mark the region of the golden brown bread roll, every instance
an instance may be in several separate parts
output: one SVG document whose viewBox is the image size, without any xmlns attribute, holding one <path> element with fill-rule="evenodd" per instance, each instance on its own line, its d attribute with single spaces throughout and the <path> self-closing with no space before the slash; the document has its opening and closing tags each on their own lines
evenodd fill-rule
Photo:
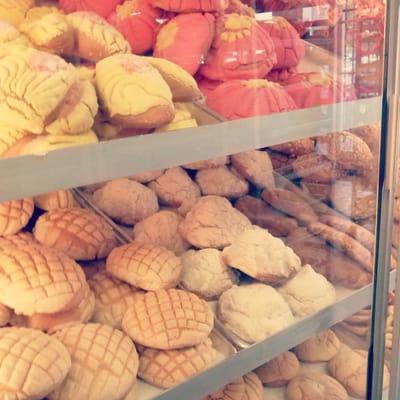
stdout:
<svg viewBox="0 0 400 400">
<path fill-rule="evenodd" d="M 255 373 L 251 372 L 250 372 L 243 376 L 243 377 L 245 384 L 245 392 L 243 398 L 243 400 L 261 400 L 265 397 L 264 396 L 263 386 L 261 381 Z"/>
<path fill-rule="evenodd" d="M 0 336 L 0 381 L 2 382 L 1 395 L 3 399 L 19 399 L 23 400 L 36 399 L 40 399 L 45 397 L 63 382 L 71 368 L 71 358 L 65 346 L 58 340 L 37 330 L 32 329 L 11 327 L 13 328 L 2 328 Z"/>
<path fill-rule="evenodd" d="M 178 289 L 168 289 L 155 292 L 141 293 L 137 293 L 134 305 L 128 309 L 123 319 L 122 326 L 124 331 L 137 343 L 150 347 L 162 350 L 169 350 L 178 349 L 199 344 L 206 340 L 213 327 L 213 314 L 209 305 L 194 294 Z M 172 308 L 175 313 L 170 313 Z"/>
<path fill-rule="evenodd" d="M 124 397 L 132 388 L 135 384 L 138 367 L 138 356 L 134 345 L 130 339 L 123 333 L 106 325 L 96 324 L 78 324 L 57 331 L 53 336 L 64 344 L 70 354 L 72 362 L 71 369 L 65 381 L 52 393 L 48 396 L 50 400 L 83 400 L 87 399 L 106 400 L 118 400 Z"/>
<path fill-rule="evenodd" d="M 58 56 L 27 48 L 10 54 L 0 59 L 0 119 L 4 123 L 19 129 L 28 131 L 40 135 L 44 130 L 45 126 L 54 120 L 56 112 L 64 100 L 68 92 L 77 79 L 77 73 L 73 67 Z M 21 82 L 18 88 L 11 84 L 13 82 Z"/>
<path fill-rule="evenodd" d="M 34 206 L 33 205 L 33 201 L 30 199 L 24 199 L 22 200 L 14 200 L 0 203 L 0 236 L 7 236 L 12 235 L 18 232 L 27 225 L 33 213 Z"/>
<path fill-rule="evenodd" d="M 302 198 L 293 192 L 286 189 L 276 188 L 271 190 L 266 188 L 262 193 L 262 198 L 268 203 L 275 208 L 287 214 L 292 216 L 302 223 L 308 224 L 314 221 L 318 221 L 318 217 L 315 213 L 310 205 Z"/>
<path fill-rule="evenodd" d="M 296 355 L 300 361 L 307 362 L 323 362 L 328 361 L 336 355 L 340 348 L 341 344 L 340 340 L 332 330 L 326 330 L 310 338 L 304 342 L 296 346 L 293 351 Z"/>
<path fill-rule="evenodd" d="M 134 304 L 135 294 L 140 290 L 108 275 L 105 271 L 99 271 L 89 278 L 88 283 L 95 296 L 95 305 L 92 321 L 112 326 L 117 329 L 121 329 L 121 325 L 123 317 L 128 308 Z"/>
<path fill-rule="evenodd" d="M 103 219 L 89 210 L 78 208 L 72 208 L 70 209 L 59 209 L 50 211 L 42 215 L 37 221 L 34 230 L 34 235 L 36 240 L 45 245 L 61 251 L 70 257 L 77 260 L 93 260 L 106 257 L 117 244 L 113 230 Z"/>
<path fill-rule="evenodd" d="M 34 202 L 35 206 L 43 210 L 48 211 L 56 209 L 65 209 L 72 208 L 78 206 L 71 191 L 67 190 L 60 190 L 60 191 L 45 193 L 47 194 L 39 195 L 34 197 Z"/>
<path fill-rule="evenodd" d="M 13 246 L 3 249 L 0 253 L 0 260 L 2 267 L 0 275 L 0 302 L 13 309 L 16 313 L 30 316 L 36 313 L 55 313 L 71 309 L 81 302 L 87 288 L 85 276 L 80 266 L 63 254 L 39 245 Z"/>
<path fill-rule="evenodd" d="M 140 359 L 138 375 L 147 382 L 158 387 L 166 389 L 181 383 L 211 366 L 216 357 L 216 351 L 210 339 L 206 339 L 205 342 L 199 344 L 199 345 L 178 350 L 158 350 L 149 348 L 145 348 L 140 355 Z"/>
<path fill-rule="evenodd" d="M 169 87 L 157 70 L 141 58 L 137 56 L 125 54 L 120 54 L 106 58 L 96 64 L 96 85 L 100 100 L 104 109 L 114 123 L 127 127 L 149 129 L 156 128 L 168 123 L 174 118 L 174 107 L 172 101 L 172 94 Z"/>
<path fill-rule="evenodd" d="M 291 352 L 288 351 L 281 354 L 270 361 L 257 368 L 255 372 L 265 386 L 276 387 L 284 386 L 299 373 L 300 366 L 299 362 L 295 355 Z"/>
<path fill-rule="evenodd" d="M 172 288 L 176 286 L 179 282 L 182 270 L 182 265 L 180 259 L 172 252 L 162 247 L 149 244 L 141 244 L 133 242 L 133 243 L 118 247 L 112 250 L 107 259 L 106 270 L 111 275 L 136 287 L 149 291 L 153 291 Z"/>
<path fill-rule="evenodd" d="M 39 244 L 34 238 L 32 234 L 27 232 L 19 232 L 19 233 L 12 235 L 0 238 L 0 251 L 9 247 L 14 247 L 14 248 L 19 246 L 22 247 L 37 245 L 39 245 Z"/>
<path fill-rule="evenodd" d="M 238 199 L 234 206 L 236 208 L 249 218 L 252 223 L 268 230 L 272 235 L 277 237 L 286 236 L 292 231 L 299 227 L 296 219 L 289 217 L 268 205 L 261 199 L 246 195 Z"/>
<path fill-rule="evenodd" d="M 206 396 L 203 400 L 241 400 L 245 397 L 246 386 L 243 377 L 242 377 L 226 385 L 217 391 Z"/>
<path fill-rule="evenodd" d="M 130 53 L 131 49 L 129 44 L 121 33 L 100 16 L 93 12 L 79 11 L 68 15 L 68 21 L 73 30 L 74 35 L 75 47 L 74 51 L 75 55 L 87 60 L 95 63 L 105 58 L 115 54 Z"/>
</svg>

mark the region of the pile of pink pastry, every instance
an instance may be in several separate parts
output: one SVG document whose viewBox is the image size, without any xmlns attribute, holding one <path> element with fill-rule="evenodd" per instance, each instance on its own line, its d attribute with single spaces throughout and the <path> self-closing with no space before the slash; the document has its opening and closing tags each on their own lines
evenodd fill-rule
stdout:
<svg viewBox="0 0 400 400">
<path fill-rule="evenodd" d="M 152 53 L 156 57 L 167 59 L 179 65 L 196 78 L 205 97 L 207 105 L 227 119 L 237 119 L 286 111 L 343 101 L 349 97 L 331 77 L 319 72 L 305 73 L 298 73 L 296 67 L 305 55 L 305 45 L 295 28 L 285 18 L 279 17 L 266 21 L 257 21 L 251 8 L 237 0 L 114 0 L 102 2 L 90 0 L 59 0 L 59 6 L 68 12 L 80 10 L 95 11 L 121 32 L 129 43 L 133 53 L 140 54 Z"/>
</svg>

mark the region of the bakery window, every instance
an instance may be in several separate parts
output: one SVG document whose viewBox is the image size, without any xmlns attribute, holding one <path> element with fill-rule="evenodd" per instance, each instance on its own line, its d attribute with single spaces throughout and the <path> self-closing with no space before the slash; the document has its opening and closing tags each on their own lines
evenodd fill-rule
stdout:
<svg viewBox="0 0 400 400">
<path fill-rule="evenodd" d="M 0 2 L 0 398 L 65 400 L 192 399 L 283 400 L 381 398 L 397 400 L 400 384 L 397 296 L 398 199 L 396 118 L 397 24 L 399 10 L 393 0 L 286 0 L 106 0 L 21 0 Z"/>
</svg>

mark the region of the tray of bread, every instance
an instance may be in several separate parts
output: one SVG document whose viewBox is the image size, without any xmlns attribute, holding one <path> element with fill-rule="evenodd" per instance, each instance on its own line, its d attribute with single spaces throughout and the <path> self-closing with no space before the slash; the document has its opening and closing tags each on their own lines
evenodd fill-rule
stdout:
<svg viewBox="0 0 400 400">
<path fill-rule="evenodd" d="M 270 399 L 275 400 L 297 400 L 327 398 L 342 400 L 352 400 L 365 398 L 367 386 L 368 362 L 368 355 L 365 343 L 358 338 L 348 340 L 348 336 L 339 335 L 334 327 L 309 338 L 304 342 L 268 361 L 251 372 L 226 385 L 209 398 L 216 398 L 223 393 L 244 392 L 254 400 Z M 389 384 L 389 368 L 385 365 L 383 377 L 384 398 L 386 398 Z"/>
</svg>

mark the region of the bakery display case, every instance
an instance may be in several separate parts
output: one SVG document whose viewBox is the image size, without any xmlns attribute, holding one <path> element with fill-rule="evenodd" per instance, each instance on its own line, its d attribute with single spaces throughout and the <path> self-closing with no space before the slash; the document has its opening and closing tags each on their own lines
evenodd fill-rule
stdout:
<svg viewBox="0 0 400 400">
<path fill-rule="evenodd" d="M 0 398 L 67 400 L 228 399 L 247 400 L 397 399 L 400 388 L 399 340 L 400 314 L 396 274 L 399 225 L 397 179 L 399 144 L 397 137 L 398 83 L 398 4 L 394 1 L 282 0 L 107 0 L 21 0 L 0 2 Z"/>
</svg>

